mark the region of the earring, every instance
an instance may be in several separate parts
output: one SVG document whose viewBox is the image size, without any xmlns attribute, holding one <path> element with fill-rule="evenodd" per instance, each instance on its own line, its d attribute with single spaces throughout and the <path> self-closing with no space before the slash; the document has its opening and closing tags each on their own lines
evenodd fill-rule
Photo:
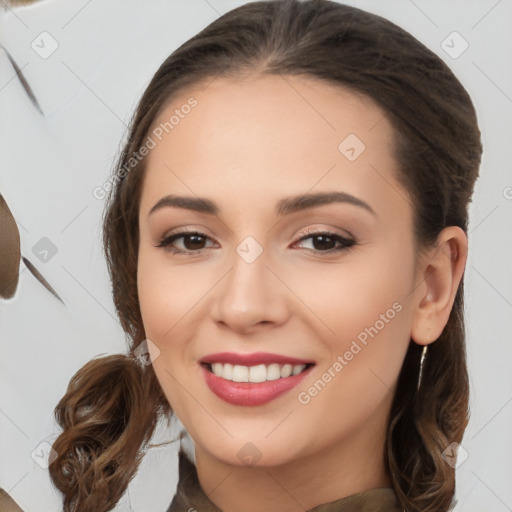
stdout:
<svg viewBox="0 0 512 512">
<path fill-rule="evenodd" d="M 420 364 L 419 376 L 418 379 L 417 390 L 419 390 L 422 376 L 423 369 L 423 365 L 424 361 L 428 348 L 428 346 L 426 345 L 424 345 L 421 357 Z"/>
</svg>

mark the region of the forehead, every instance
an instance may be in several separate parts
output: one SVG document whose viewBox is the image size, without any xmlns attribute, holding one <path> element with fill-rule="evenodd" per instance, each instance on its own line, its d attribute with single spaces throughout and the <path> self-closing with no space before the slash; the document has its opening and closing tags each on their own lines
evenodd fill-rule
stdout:
<svg viewBox="0 0 512 512">
<path fill-rule="evenodd" d="M 393 130 L 384 113 L 370 98 L 310 77 L 284 75 L 266 76 L 255 78 L 217 78 L 182 91 L 169 102 L 156 118 L 150 133 L 156 144 L 148 156 L 143 197 L 149 195 L 155 200 L 169 188 L 174 192 L 216 197 L 223 190 L 238 191 L 253 198 L 266 198 L 286 190 L 289 194 L 305 192 L 313 188 L 341 188 L 355 195 L 370 197 L 380 195 L 387 179 L 398 188 L 395 177 L 396 163 L 392 154 Z"/>
</svg>

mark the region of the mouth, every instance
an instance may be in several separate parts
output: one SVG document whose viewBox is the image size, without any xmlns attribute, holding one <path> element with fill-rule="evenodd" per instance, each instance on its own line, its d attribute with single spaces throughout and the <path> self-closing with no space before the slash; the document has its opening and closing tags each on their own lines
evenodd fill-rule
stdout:
<svg viewBox="0 0 512 512">
<path fill-rule="evenodd" d="M 275 399 L 295 387 L 311 370 L 315 366 L 314 362 L 280 355 L 263 353 L 247 354 L 221 353 L 205 357 L 199 362 L 207 385 L 214 394 L 225 402 L 235 405 L 251 406 L 262 405 Z"/>
</svg>

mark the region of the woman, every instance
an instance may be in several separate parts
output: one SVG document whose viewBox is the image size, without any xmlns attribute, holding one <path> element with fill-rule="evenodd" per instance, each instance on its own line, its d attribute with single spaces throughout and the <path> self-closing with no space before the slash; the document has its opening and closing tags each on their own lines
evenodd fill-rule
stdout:
<svg viewBox="0 0 512 512">
<path fill-rule="evenodd" d="M 49 468 L 53 482 L 63 494 L 65 511 L 111 510 L 123 494 L 138 465 L 159 418 L 179 417 L 194 442 L 194 454 L 181 453 L 179 486 L 169 510 L 276 511 L 448 511 L 456 489 L 454 470 L 448 456 L 461 440 L 468 420 L 468 392 L 463 313 L 463 276 L 467 253 L 467 209 L 478 173 L 482 148 L 474 108 L 466 91 L 443 62 L 408 33 L 383 18 L 331 1 L 276 0 L 250 3 L 226 13 L 172 53 L 160 67 L 142 96 L 111 182 L 112 190 L 104 221 L 104 243 L 118 316 L 131 342 L 129 354 L 95 358 L 76 373 L 55 412 L 63 431 L 53 446 L 59 455 Z"/>
</svg>

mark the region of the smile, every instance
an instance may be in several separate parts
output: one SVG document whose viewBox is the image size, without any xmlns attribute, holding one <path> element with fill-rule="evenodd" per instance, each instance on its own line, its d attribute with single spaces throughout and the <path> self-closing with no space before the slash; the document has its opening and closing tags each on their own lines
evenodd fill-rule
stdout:
<svg viewBox="0 0 512 512">
<path fill-rule="evenodd" d="M 200 363 L 207 386 L 216 396 L 224 401 L 233 405 L 252 406 L 262 405 L 275 399 L 295 387 L 309 372 L 315 363 L 309 361 L 275 354 L 261 353 L 250 354 L 220 353 L 203 358 Z"/>
</svg>

